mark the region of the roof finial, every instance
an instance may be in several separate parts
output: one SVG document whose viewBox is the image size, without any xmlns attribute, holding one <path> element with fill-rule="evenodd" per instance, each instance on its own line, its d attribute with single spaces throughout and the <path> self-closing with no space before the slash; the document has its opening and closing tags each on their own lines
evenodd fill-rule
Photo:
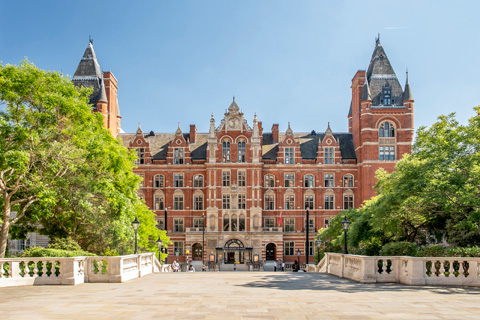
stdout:
<svg viewBox="0 0 480 320">
<path fill-rule="evenodd" d="M 408 66 L 406 69 L 406 81 L 408 84 Z"/>
<path fill-rule="evenodd" d="M 92 39 L 91 35 L 89 35 L 89 43 L 92 44 L 93 44 L 93 37 Z"/>
<path fill-rule="evenodd" d="M 380 42 L 380 33 L 378 33 L 378 37 L 375 39 L 377 46 Z"/>
<path fill-rule="evenodd" d="M 233 95 L 233 101 L 235 101 L 235 95 Z"/>
</svg>

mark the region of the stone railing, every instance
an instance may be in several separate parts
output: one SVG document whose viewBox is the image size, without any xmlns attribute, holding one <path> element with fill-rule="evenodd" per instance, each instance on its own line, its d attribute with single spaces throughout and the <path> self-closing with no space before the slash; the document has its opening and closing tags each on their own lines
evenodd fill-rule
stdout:
<svg viewBox="0 0 480 320">
<path fill-rule="evenodd" d="M 156 272 L 172 272 L 171 265 L 161 265 L 156 258 L 154 252 L 134 255 L 101 257 L 103 256 L 85 257 L 59 258 L 22 258 L 0 259 L 0 287 L 24 285 L 42 285 L 46 284 L 57 285 L 73 285 L 90 282 L 122 282 L 141 277 Z"/>
<path fill-rule="evenodd" d="M 417 257 L 395 256 L 373 257 L 368 256 L 348 255 L 333 253 L 326 253 L 324 257 L 317 266 L 318 272 L 323 272 L 350 279 L 363 283 L 401 283 L 411 285 L 449 285 L 472 286 L 480 286 L 480 258 L 452 257 Z"/>
</svg>

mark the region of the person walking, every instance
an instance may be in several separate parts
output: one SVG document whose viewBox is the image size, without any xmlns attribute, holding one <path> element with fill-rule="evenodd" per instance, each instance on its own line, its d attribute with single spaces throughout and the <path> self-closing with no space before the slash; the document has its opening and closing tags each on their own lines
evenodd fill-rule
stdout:
<svg viewBox="0 0 480 320">
<path fill-rule="evenodd" d="M 281 262 L 281 271 L 284 272 L 285 270 L 285 264 L 283 260 Z"/>
<path fill-rule="evenodd" d="M 273 264 L 274 268 L 274 272 L 276 272 L 277 267 L 277 263 L 275 260 Z"/>
</svg>

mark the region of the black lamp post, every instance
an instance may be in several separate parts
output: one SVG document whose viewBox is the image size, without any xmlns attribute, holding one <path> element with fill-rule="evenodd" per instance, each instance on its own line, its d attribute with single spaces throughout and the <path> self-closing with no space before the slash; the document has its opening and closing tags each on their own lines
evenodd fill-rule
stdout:
<svg viewBox="0 0 480 320">
<path fill-rule="evenodd" d="M 308 265 L 309 261 L 309 211 L 307 207 L 306 212 L 306 265 Z"/>
<path fill-rule="evenodd" d="M 138 228 L 139 230 L 140 223 L 137 217 L 135 217 L 135 219 L 132 223 L 133 228 L 135 232 L 135 249 L 134 254 L 138 254 Z"/>
<path fill-rule="evenodd" d="M 343 221 L 340 223 L 342 223 L 342 227 L 344 231 L 344 254 L 348 254 L 347 245 L 347 233 L 350 223 L 351 222 L 347 220 L 346 216 L 345 216 Z"/>
<path fill-rule="evenodd" d="M 320 261 L 320 252 L 321 244 L 322 240 L 318 239 L 315 241 L 317 248 L 317 255 L 318 255 L 317 259 L 317 263 L 321 262 Z"/>
<path fill-rule="evenodd" d="M 163 243 L 160 237 L 159 237 L 157 241 L 156 242 L 158 247 L 159 253 L 159 260 L 161 263 L 161 252 L 163 252 L 163 246 L 162 248 Z"/>
<path fill-rule="evenodd" d="M 204 257 L 205 247 L 205 214 L 202 214 L 203 222 L 203 227 L 202 248 L 202 271 L 205 272 L 205 261 Z"/>
</svg>

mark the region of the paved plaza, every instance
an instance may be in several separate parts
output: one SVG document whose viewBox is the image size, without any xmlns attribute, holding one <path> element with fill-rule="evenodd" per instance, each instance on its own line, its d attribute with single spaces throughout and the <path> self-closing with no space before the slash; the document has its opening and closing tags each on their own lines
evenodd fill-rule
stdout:
<svg viewBox="0 0 480 320">
<path fill-rule="evenodd" d="M 74 286 L 31 286 L 0 288 L 0 319 L 222 319 L 434 319 L 480 319 L 480 290 L 475 288 L 430 287 L 415 287 L 392 284 L 380 284 L 364 285 L 348 280 L 325 274 L 303 273 L 233 272 L 210 273 L 168 273 L 154 274 L 121 284 L 91 283 Z"/>
</svg>

